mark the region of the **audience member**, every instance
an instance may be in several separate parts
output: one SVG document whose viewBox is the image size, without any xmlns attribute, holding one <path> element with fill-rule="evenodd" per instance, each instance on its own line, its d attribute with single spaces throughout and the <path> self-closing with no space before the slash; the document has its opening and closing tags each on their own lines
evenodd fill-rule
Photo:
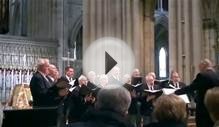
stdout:
<svg viewBox="0 0 219 127">
<path fill-rule="evenodd" d="M 213 88 L 208 90 L 205 96 L 205 98 L 204 102 L 209 113 L 211 118 L 212 119 L 214 123 L 214 127 L 219 127 L 219 107 L 218 109 L 219 105 L 219 87 L 215 87 Z"/>
<path fill-rule="evenodd" d="M 130 94 L 125 88 L 121 87 L 109 88 L 109 86 L 108 86 L 105 88 L 100 90 L 97 96 L 97 101 L 95 105 L 95 109 L 89 110 L 84 116 L 82 122 L 74 123 L 73 123 L 67 126 L 70 127 L 116 127 L 130 127 L 133 125 L 129 123 L 126 118 L 128 111 L 129 106 L 131 102 L 131 98 Z"/>
<path fill-rule="evenodd" d="M 186 120 L 187 116 L 186 111 L 186 104 L 182 99 L 177 96 L 173 94 L 169 94 L 171 95 L 163 95 L 158 98 L 155 103 L 154 113 L 155 117 L 156 118 L 158 122 L 151 123 L 145 126 L 146 127 L 186 127 Z"/>
</svg>

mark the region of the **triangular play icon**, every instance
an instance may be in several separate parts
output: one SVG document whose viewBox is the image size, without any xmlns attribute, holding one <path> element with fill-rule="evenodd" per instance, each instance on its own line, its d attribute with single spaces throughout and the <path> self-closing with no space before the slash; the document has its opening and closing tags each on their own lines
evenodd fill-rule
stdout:
<svg viewBox="0 0 219 127">
<path fill-rule="evenodd" d="M 105 74 L 107 74 L 117 63 L 105 50 Z"/>
</svg>

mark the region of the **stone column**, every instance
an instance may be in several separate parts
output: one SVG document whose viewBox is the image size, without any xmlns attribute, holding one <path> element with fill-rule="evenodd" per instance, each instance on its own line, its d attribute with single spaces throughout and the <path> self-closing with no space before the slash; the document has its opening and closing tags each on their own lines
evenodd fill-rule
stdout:
<svg viewBox="0 0 219 127">
<path fill-rule="evenodd" d="M 177 1 L 175 0 L 169 0 L 169 12 L 168 10 L 169 14 L 168 26 L 169 34 L 169 70 L 177 69 L 177 52 L 176 54 L 177 50 L 177 6 L 178 8 L 177 4 Z"/>
<path fill-rule="evenodd" d="M 60 74 L 62 74 L 63 68 L 63 62 L 62 58 L 64 55 L 64 50 L 63 52 L 64 46 L 64 41 L 65 43 L 64 34 L 64 20 L 63 22 L 64 16 L 64 0 L 57 0 L 57 5 L 60 5 L 58 6 L 57 7 L 57 13 L 58 11 L 57 18 L 57 31 L 56 31 L 58 34 L 58 45 L 59 43 L 58 51 L 58 55 L 57 53 L 58 57 L 57 61 L 58 63 L 58 67 L 60 70 Z"/>
<path fill-rule="evenodd" d="M 191 40 L 192 34 L 191 29 L 192 31 L 191 26 L 192 28 L 191 23 L 191 9 L 190 4 L 191 6 L 191 1 L 189 0 L 184 0 L 184 17 L 185 21 L 184 19 L 185 24 L 184 29 L 185 29 L 184 34 L 184 42 L 185 46 L 184 49 L 185 53 L 184 51 L 185 59 L 185 73 L 184 71 L 185 76 L 184 77 L 186 82 L 188 83 L 192 80 L 191 73 L 192 65 L 191 67 L 192 62 L 191 64 L 192 57 L 191 59 L 192 51 L 191 53 L 192 49 L 192 44 Z"/>
<path fill-rule="evenodd" d="M 84 52 L 91 42 L 102 37 L 115 37 L 120 39 L 124 41 L 129 45 L 130 45 L 133 50 L 136 60 L 136 67 L 140 68 L 140 69 L 144 74 L 147 71 L 154 71 L 154 25 L 153 20 L 154 4 L 154 0 L 149 0 L 145 1 L 139 0 L 94 0 L 84 0 L 83 3 L 83 50 Z"/>
<path fill-rule="evenodd" d="M 191 75 L 193 78 L 199 71 L 198 66 L 201 60 L 201 52 L 202 54 L 201 50 L 203 37 L 202 39 L 202 19 L 200 13 L 201 5 L 200 0 L 192 0 L 192 33 L 193 37 L 192 40 L 193 38 L 192 44 L 193 42 L 192 48 L 193 54 L 192 52 L 193 56 L 192 55 L 193 65 L 192 63 L 193 73 L 192 71 Z"/>
<path fill-rule="evenodd" d="M 201 55 L 205 57 L 206 58 L 210 58 L 214 63 L 216 60 L 216 55 L 215 57 L 216 52 L 215 48 L 217 41 L 217 35 L 216 31 L 217 27 L 218 7 L 218 0 L 204 1 L 205 0 L 201 1 L 202 7 L 203 25 L 203 33 L 204 37 L 203 46 L 204 48 L 202 49 L 203 55 Z"/>
<path fill-rule="evenodd" d="M 177 33 L 179 34 L 177 34 L 176 55 L 177 58 L 176 59 L 177 63 L 176 61 L 176 68 L 181 76 L 184 82 L 185 78 L 186 73 L 185 75 L 186 70 L 185 65 L 185 52 L 184 48 L 185 48 L 184 40 L 184 36 L 185 28 L 184 29 L 185 24 L 184 7 L 184 1 L 179 1 L 177 0 L 177 11 L 176 9 L 177 15 Z"/>
<path fill-rule="evenodd" d="M 146 70 L 147 68 L 146 72 L 154 71 L 155 64 L 154 61 L 154 56 L 155 58 L 154 53 L 154 15 L 155 1 L 153 0 L 148 0 L 144 2 L 145 7 L 144 10 L 145 14 L 144 21 L 144 47 L 145 53 L 144 51 L 145 56 L 144 60 L 145 66 Z"/>
</svg>

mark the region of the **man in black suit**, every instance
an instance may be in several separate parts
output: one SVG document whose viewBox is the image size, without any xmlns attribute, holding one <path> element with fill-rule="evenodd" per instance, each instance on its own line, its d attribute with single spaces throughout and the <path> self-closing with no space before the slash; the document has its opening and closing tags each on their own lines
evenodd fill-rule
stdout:
<svg viewBox="0 0 219 127">
<path fill-rule="evenodd" d="M 196 77 L 189 86 L 184 87 L 176 91 L 175 90 L 175 94 L 179 95 L 181 94 L 190 93 L 194 91 L 196 91 L 196 99 L 195 97 L 196 105 L 196 123 L 197 127 L 213 127 L 213 123 L 209 116 L 209 114 L 204 104 L 204 98 L 207 90 L 216 86 L 219 84 L 219 77 L 216 71 L 213 69 L 211 61 L 207 59 L 204 59 L 199 65 L 200 72 L 198 73 Z"/>
<path fill-rule="evenodd" d="M 76 78 L 77 79 L 73 79 L 73 78 L 75 74 L 74 68 L 69 66 L 68 65 L 65 69 L 65 75 L 60 78 L 67 79 L 68 80 L 70 85 L 75 86 L 79 85 L 78 84 L 78 79 Z"/>
<path fill-rule="evenodd" d="M 177 71 L 172 70 L 171 73 L 170 80 L 163 81 L 161 84 L 162 84 L 162 87 L 167 88 L 171 88 L 178 89 L 186 86 L 187 85 L 179 80 L 181 80 L 179 75 Z"/>
<path fill-rule="evenodd" d="M 160 88 L 159 84 L 156 84 L 155 79 L 151 74 L 147 74 L 145 78 L 145 83 L 143 84 L 141 90 L 142 88 L 141 96 L 139 97 L 140 103 L 141 101 L 140 112 L 143 118 L 143 121 L 145 125 L 155 120 L 153 119 L 152 115 L 153 109 L 154 108 L 153 104 L 156 98 L 160 95 L 162 95 L 158 92 L 154 93 L 146 92 L 145 90 L 153 92 L 152 91 L 160 90 Z"/>
<path fill-rule="evenodd" d="M 75 73 L 73 68 L 69 66 L 68 65 L 65 69 L 65 75 L 61 77 L 64 78 L 66 78 L 70 83 L 72 81 Z"/>
<path fill-rule="evenodd" d="M 79 84 L 77 87 L 76 85 L 74 89 L 70 94 L 70 95 L 68 99 L 67 112 L 68 122 L 76 122 L 81 120 L 81 116 L 82 116 L 85 111 L 86 113 L 87 108 L 89 108 L 94 102 L 93 98 L 94 99 L 91 95 L 91 91 L 87 86 L 87 78 L 83 75 L 82 75 L 78 78 Z"/>
<path fill-rule="evenodd" d="M 48 73 L 49 73 L 48 69 L 50 64 L 48 59 L 39 59 L 38 62 L 37 67 L 37 71 L 33 76 L 31 79 L 30 84 L 30 89 L 32 94 L 33 100 L 33 106 L 36 107 L 40 107 L 55 106 L 59 104 L 59 100 L 56 100 L 56 97 L 60 95 L 56 93 L 55 93 L 52 88 L 52 86 L 49 81 L 47 77 Z M 59 94 L 62 96 L 65 96 L 63 95 Z"/>
</svg>

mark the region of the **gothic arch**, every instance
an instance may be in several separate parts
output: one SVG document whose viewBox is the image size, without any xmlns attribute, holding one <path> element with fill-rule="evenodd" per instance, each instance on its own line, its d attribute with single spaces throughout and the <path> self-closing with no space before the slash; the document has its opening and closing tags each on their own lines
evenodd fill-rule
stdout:
<svg viewBox="0 0 219 127">
<path fill-rule="evenodd" d="M 167 30 L 168 28 L 168 13 L 166 12 L 162 12 L 156 11 L 155 14 L 155 26 L 159 24 L 160 24 L 166 28 Z"/>
<path fill-rule="evenodd" d="M 69 33 L 71 34 L 69 34 L 70 36 L 68 42 L 68 46 L 70 47 L 74 47 L 73 43 L 71 42 L 74 42 L 76 39 L 78 34 L 82 28 L 82 15 L 79 15 L 75 23 L 74 21 L 72 25 L 71 24 L 71 29 Z"/>
<path fill-rule="evenodd" d="M 167 76 L 166 79 L 169 75 L 168 76 L 169 68 L 169 62 L 168 64 L 169 59 L 168 56 L 169 52 L 168 37 L 168 19 L 167 12 L 163 12 L 157 11 L 155 13 L 155 63 L 159 63 L 155 65 L 155 71 L 158 76 L 159 74 L 159 66 L 161 63 L 159 61 L 160 49 L 163 48 L 165 49 L 166 53 L 166 69 L 167 73 L 166 71 Z M 160 78 L 159 75 L 158 78 Z"/>
</svg>

